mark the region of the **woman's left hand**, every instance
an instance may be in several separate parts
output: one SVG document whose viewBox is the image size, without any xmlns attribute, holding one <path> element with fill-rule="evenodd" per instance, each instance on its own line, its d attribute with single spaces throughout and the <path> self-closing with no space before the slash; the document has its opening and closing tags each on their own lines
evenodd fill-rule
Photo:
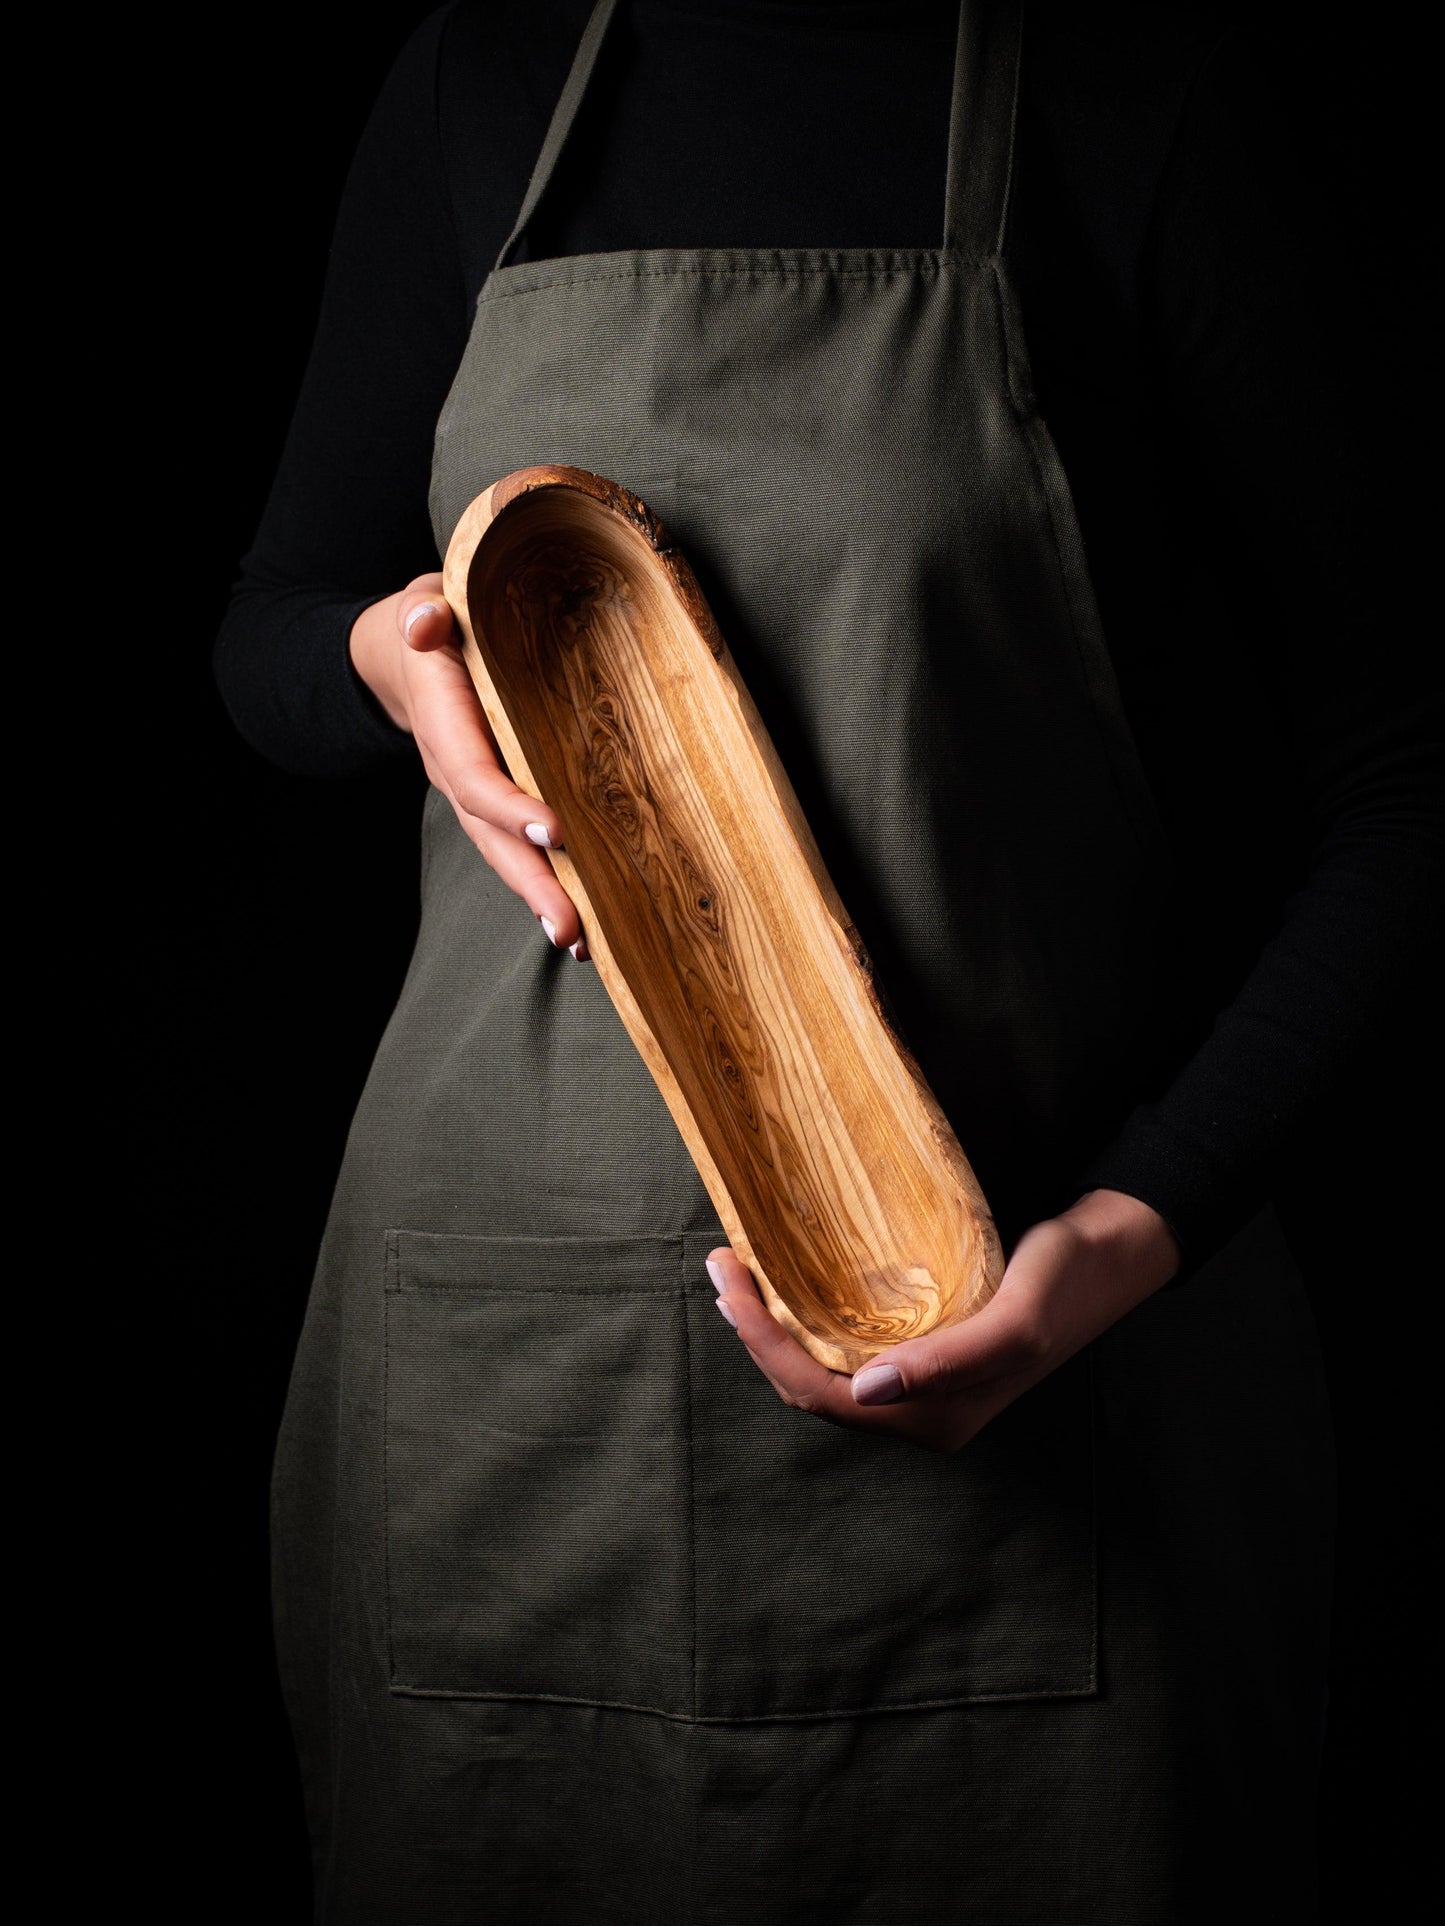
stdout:
<svg viewBox="0 0 1445 1926">
<path fill-rule="evenodd" d="M 838 1424 L 898 1436 L 939 1452 L 952 1452 L 968 1442 L 1000 1411 L 1167 1282 L 1179 1268 L 1181 1252 L 1163 1217 L 1142 1202 L 1119 1191 L 1095 1190 L 1057 1217 L 1037 1224 L 1019 1240 L 991 1302 L 970 1318 L 892 1347 L 851 1375 L 833 1372 L 813 1358 L 768 1311 L 749 1272 L 726 1245 L 709 1253 L 708 1268 L 722 1307 L 751 1356 L 786 1404 Z"/>
</svg>

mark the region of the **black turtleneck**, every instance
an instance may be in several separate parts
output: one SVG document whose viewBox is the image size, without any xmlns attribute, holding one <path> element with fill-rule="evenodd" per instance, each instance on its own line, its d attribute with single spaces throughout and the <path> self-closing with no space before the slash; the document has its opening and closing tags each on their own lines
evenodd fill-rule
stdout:
<svg viewBox="0 0 1445 1926">
<path fill-rule="evenodd" d="M 1171 1072 L 1081 1184 L 1106 1182 L 1155 1204 L 1198 1262 L 1268 1195 L 1285 1149 L 1420 970 L 1423 924 L 1439 890 L 1439 792 L 1404 584 L 1412 513 L 1373 385 L 1359 378 L 1364 290 L 1309 231 L 1309 178 L 1243 35 L 1194 10 L 1034 4 L 1028 13 L 1010 252 L 1043 410 L 1069 473 L 1125 703 L 1179 860 L 1179 1051 Z M 401 54 L 363 136 L 340 211 L 317 338 L 270 500 L 217 643 L 217 676 L 237 727 L 264 755 L 295 771 L 346 776 L 414 754 L 351 671 L 346 638 L 360 609 L 438 563 L 426 509 L 433 426 L 464 346 L 472 304 L 514 218 L 590 1 L 455 0 L 428 19 Z M 667 246 L 929 246 L 939 244 L 956 7 L 951 0 L 629 0 L 614 27 L 569 152 L 526 241 L 531 257 Z"/>
</svg>

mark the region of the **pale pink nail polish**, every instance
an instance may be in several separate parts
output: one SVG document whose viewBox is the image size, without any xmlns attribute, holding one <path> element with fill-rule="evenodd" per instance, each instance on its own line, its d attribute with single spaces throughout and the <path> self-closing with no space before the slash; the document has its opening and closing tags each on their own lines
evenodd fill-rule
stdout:
<svg viewBox="0 0 1445 1926">
<path fill-rule="evenodd" d="M 903 1382 L 897 1368 L 890 1364 L 880 1364 L 867 1367 L 854 1375 L 852 1385 L 855 1402 L 864 1406 L 888 1403 L 900 1400 L 903 1395 Z"/>
<path fill-rule="evenodd" d="M 545 917 L 540 917 L 539 920 L 549 941 L 556 947 L 555 925 Z"/>
<path fill-rule="evenodd" d="M 537 823 L 530 823 L 525 826 L 524 833 L 528 840 L 534 844 L 543 847 L 555 847 L 552 842 L 544 826 Z"/>
<path fill-rule="evenodd" d="M 719 1267 L 714 1260 L 705 1260 L 705 1267 L 708 1275 L 714 1287 L 718 1292 L 722 1292 L 725 1288 L 724 1280 Z"/>
<path fill-rule="evenodd" d="M 718 1309 L 731 1326 L 737 1328 L 737 1319 L 727 1304 L 721 1297 L 715 1300 Z"/>
</svg>

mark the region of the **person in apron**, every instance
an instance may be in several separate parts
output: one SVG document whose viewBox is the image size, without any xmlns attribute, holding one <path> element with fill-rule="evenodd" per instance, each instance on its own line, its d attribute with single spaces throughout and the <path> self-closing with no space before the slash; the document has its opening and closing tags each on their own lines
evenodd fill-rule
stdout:
<svg viewBox="0 0 1445 1926">
<path fill-rule="evenodd" d="M 315 1834 L 319 1917 L 330 1922 L 708 1922 L 1108 1922 L 1308 1918 L 1330 1553 L 1330 1434 L 1314 1333 L 1298 1272 L 1269 1209 L 1172 1290 L 1178 1251 L 1146 1206 L 1077 1181 L 1157 1068 L 1170 859 L 1106 652 L 1067 481 L 1033 399 L 1021 315 L 1005 262 L 1020 36 L 1017 5 L 961 5 L 941 244 L 925 250 L 661 250 L 516 262 L 594 73 L 615 0 L 599 0 L 437 427 L 430 505 L 438 551 L 486 484 L 531 463 L 568 463 L 621 480 L 659 514 L 695 568 L 876 966 L 896 1022 L 978 1171 L 1012 1258 L 996 1305 L 941 1343 L 898 1347 L 899 1382 L 824 1374 L 772 1322 L 731 1253 L 687 1150 L 592 970 L 570 905 L 530 861 L 567 826 L 480 765 L 462 796 L 433 786 L 424 807 L 421 934 L 348 1139 L 278 1444 L 274 1492 L 277 1646 Z M 418 583 L 389 614 L 423 653 L 451 640 L 434 582 Z M 481 865 L 453 800 L 489 826 Z M 518 893 L 544 887 L 549 944 Z"/>
</svg>

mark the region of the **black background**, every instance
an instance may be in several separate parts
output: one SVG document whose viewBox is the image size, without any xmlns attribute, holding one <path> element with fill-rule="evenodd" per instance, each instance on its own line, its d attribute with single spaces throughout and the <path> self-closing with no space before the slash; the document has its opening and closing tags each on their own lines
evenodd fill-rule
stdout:
<svg viewBox="0 0 1445 1926">
<path fill-rule="evenodd" d="M 94 1469 L 100 1588 L 93 1600 L 128 1679 L 100 1808 L 108 1880 L 136 1881 L 152 1920 L 305 1920 L 308 1876 L 296 1781 L 271 1663 L 266 1541 L 268 1463 L 315 1253 L 351 1109 L 402 974 L 415 924 L 415 776 L 324 785 L 273 771 L 234 737 L 210 681 L 209 651 L 237 564 L 257 521 L 310 343 L 333 212 L 360 124 L 396 47 L 429 6 L 390 4 L 369 9 L 261 4 L 231 18 L 177 71 L 114 29 L 132 81 L 96 111 L 95 286 L 122 322 L 94 382 L 109 511 L 88 564 L 122 624 L 106 636 L 101 692 L 123 827 L 110 836 L 109 944 L 124 966 L 104 1005 L 105 1040 L 120 1052 L 95 1079 L 98 1123 L 120 1180 L 116 1210 L 142 1259 L 139 1283 L 102 1293 L 103 1395 Z M 1421 1333 L 1440 1286 L 1431 1215 L 1437 1190 L 1439 1037 L 1420 1038 L 1414 1012 L 1338 1102 L 1303 1153 L 1292 1223 L 1316 1292 L 1343 1452 L 1341 1585 L 1323 1832 L 1331 1920 L 1422 1920 L 1437 1893 L 1426 1747 L 1439 1712 L 1422 1681 L 1437 1641 L 1426 1611 L 1439 1586 L 1427 1476 L 1436 1376 Z M 1427 193 L 1424 51 L 1340 20 L 1276 7 L 1246 9 L 1316 164 L 1320 208 L 1338 229 L 1342 271 L 1378 305 L 1382 406 L 1411 409 L 1434 242 Z M 1407 1106 L 1419 1090 L 1430 1099 L 1424 1130 Z M 1427 435 L 1412 458 L 1426 487 Z"/>
</svg>

